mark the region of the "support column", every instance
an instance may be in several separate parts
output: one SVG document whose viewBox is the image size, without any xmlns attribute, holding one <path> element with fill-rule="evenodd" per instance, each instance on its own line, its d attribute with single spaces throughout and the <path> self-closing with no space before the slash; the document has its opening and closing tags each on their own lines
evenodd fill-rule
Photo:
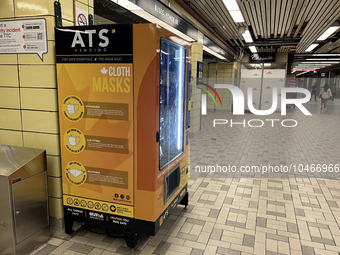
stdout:
<svg viewBox="0 0 340 255">
<path fill-rule="evenodd" d="M 198 41 L 192 44 L 191 62 L 192 66 L 192 75 L 193 79 L 192 84 L 192 93 L 193 91 L 191 102 L 191 122 L 190 133 L 195 133 L 199 131 L 200 130 L 201 100 L 201 90 L 197 88 L 197 62 L 203 62 L 203 35 L 199 30 L 198 33 Z"/>
</svg>

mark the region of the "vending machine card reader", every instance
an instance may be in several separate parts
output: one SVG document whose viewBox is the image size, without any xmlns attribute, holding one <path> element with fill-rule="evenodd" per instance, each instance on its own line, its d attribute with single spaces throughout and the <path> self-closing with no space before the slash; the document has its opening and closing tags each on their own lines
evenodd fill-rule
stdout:
<svg viewBox="0 0 340 255">
<path fill-rule="evenodd" d="M 190 67 L 190 43 L 155 24 L 128 25 L 116 24 L 92 26 L 55 28 L 61 152 L 63 181 L 63 198 L 66 233 L 72 233 L 73 222 L 78 221 L 123 231 L 128 247 L 135 247 L 140 233 L 155 235 L 172 209 L 179 204 L 188 205 L 187 183 L 188 179 L 188 133 L 190 125 L 187 118 L 189 114 L 188 104 L 191 94 L 189 75 Z"/>
</svg>

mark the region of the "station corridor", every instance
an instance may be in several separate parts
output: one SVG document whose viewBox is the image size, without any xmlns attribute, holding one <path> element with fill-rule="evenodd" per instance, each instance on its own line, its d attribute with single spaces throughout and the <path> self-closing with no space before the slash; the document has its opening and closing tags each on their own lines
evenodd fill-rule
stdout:
<svg viewBox="0 0 340 255">
<path fill-rule="evenodd" d="M 191 137 L 190 154 L 189 205 L 187 209 L 179 205 L 171 214 L 155 237 L 141 236 L 134 253 L 126 245 L 124 239 L 116 239 L 103 234 L 96 234 L 80 227 L 69 239 L 65 240 L 53 238 L 30 254 L 41 255 L 45 254 L 64 255 L 80 254 L 99 255 L 136 254 L 178 255 L 187 254 L 195 255 L 232 254 L 261 254 L 274 255 L 278 254 L 307 255 L 319 254 L 326 255 L 338 255 L 340 251 L 340 197 L 339 174 L 335 172 L 339 163 L 340 135 L 338 128 L 340 124 L 340 100 L 329 101 L 326 111 L 320 112 L 320 99 L 304 104 L 313 116 L 306 116 L 297 108 L 287 109 L 287 116 L 281 116 L 278 112 L 264 118 L 247 113 L 243 116 L 234 116 L 228 111 L 208 111 L 207 115 L 202 117 L 201 131 Z M 226 172 L 216 173 L 198 172 L 206 166 L 235 166 L 237 170 L 242 166 L 262 166 L 296 166 L 296 172 L 284 173 L 277 172 L 257 173 Z M 282 127 L 280 122 L 275 122 L 273 128 L 270 121 L 259 128 L 251 128 L 247 124 L 250 119 L 294 119 L 299 124 L 293 128 Z M 245 119 L 246 127 L 237 124 L 231 128 L 229 124 L 213 126 L 213 119 L 226 119 L 241 122 Z M 307 172 L 305 167 L 313 164 L 327 164 L 327 172 Z M 329 171 L 329 166 L 333 166 L 333 172 Z"/>
</svg>

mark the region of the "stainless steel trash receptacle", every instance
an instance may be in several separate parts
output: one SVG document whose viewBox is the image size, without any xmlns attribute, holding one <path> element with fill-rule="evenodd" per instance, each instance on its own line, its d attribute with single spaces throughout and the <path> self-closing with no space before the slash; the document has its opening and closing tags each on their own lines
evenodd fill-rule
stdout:
<svg viewBox="0 0 340 255">
<path fill-rule="evenodd" d="M 0 145 L 0 255 L 26 254 L 41 243 L 46 241 L 50 238 L 46 177 L 46 150 L 3 145 Z"/>
</svg>

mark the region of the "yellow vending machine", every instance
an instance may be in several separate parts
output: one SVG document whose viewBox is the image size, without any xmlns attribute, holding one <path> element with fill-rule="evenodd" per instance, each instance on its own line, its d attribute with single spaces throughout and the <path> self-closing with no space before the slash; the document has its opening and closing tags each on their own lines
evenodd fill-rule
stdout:
<svg viewBox="0 0 340 255">
<path fill-rule="evenodd" d="M 139 234 L 155 235 L 168 215 L 170 210 L 181 204 L 187 206 L 188 202 L 187 184 L 188 180 L 188 136 L 190 124 L 190 108 L 191 86 L 190 43 L 155 24 L 115 24 L 107 25 L 55 28 L 60 132 L 63 187 L 63 201 L 66 233 L 72 233 L 73 222 L 76 221 L 123 231 L 128 247 L 136 247 Z"/>
</svg>

